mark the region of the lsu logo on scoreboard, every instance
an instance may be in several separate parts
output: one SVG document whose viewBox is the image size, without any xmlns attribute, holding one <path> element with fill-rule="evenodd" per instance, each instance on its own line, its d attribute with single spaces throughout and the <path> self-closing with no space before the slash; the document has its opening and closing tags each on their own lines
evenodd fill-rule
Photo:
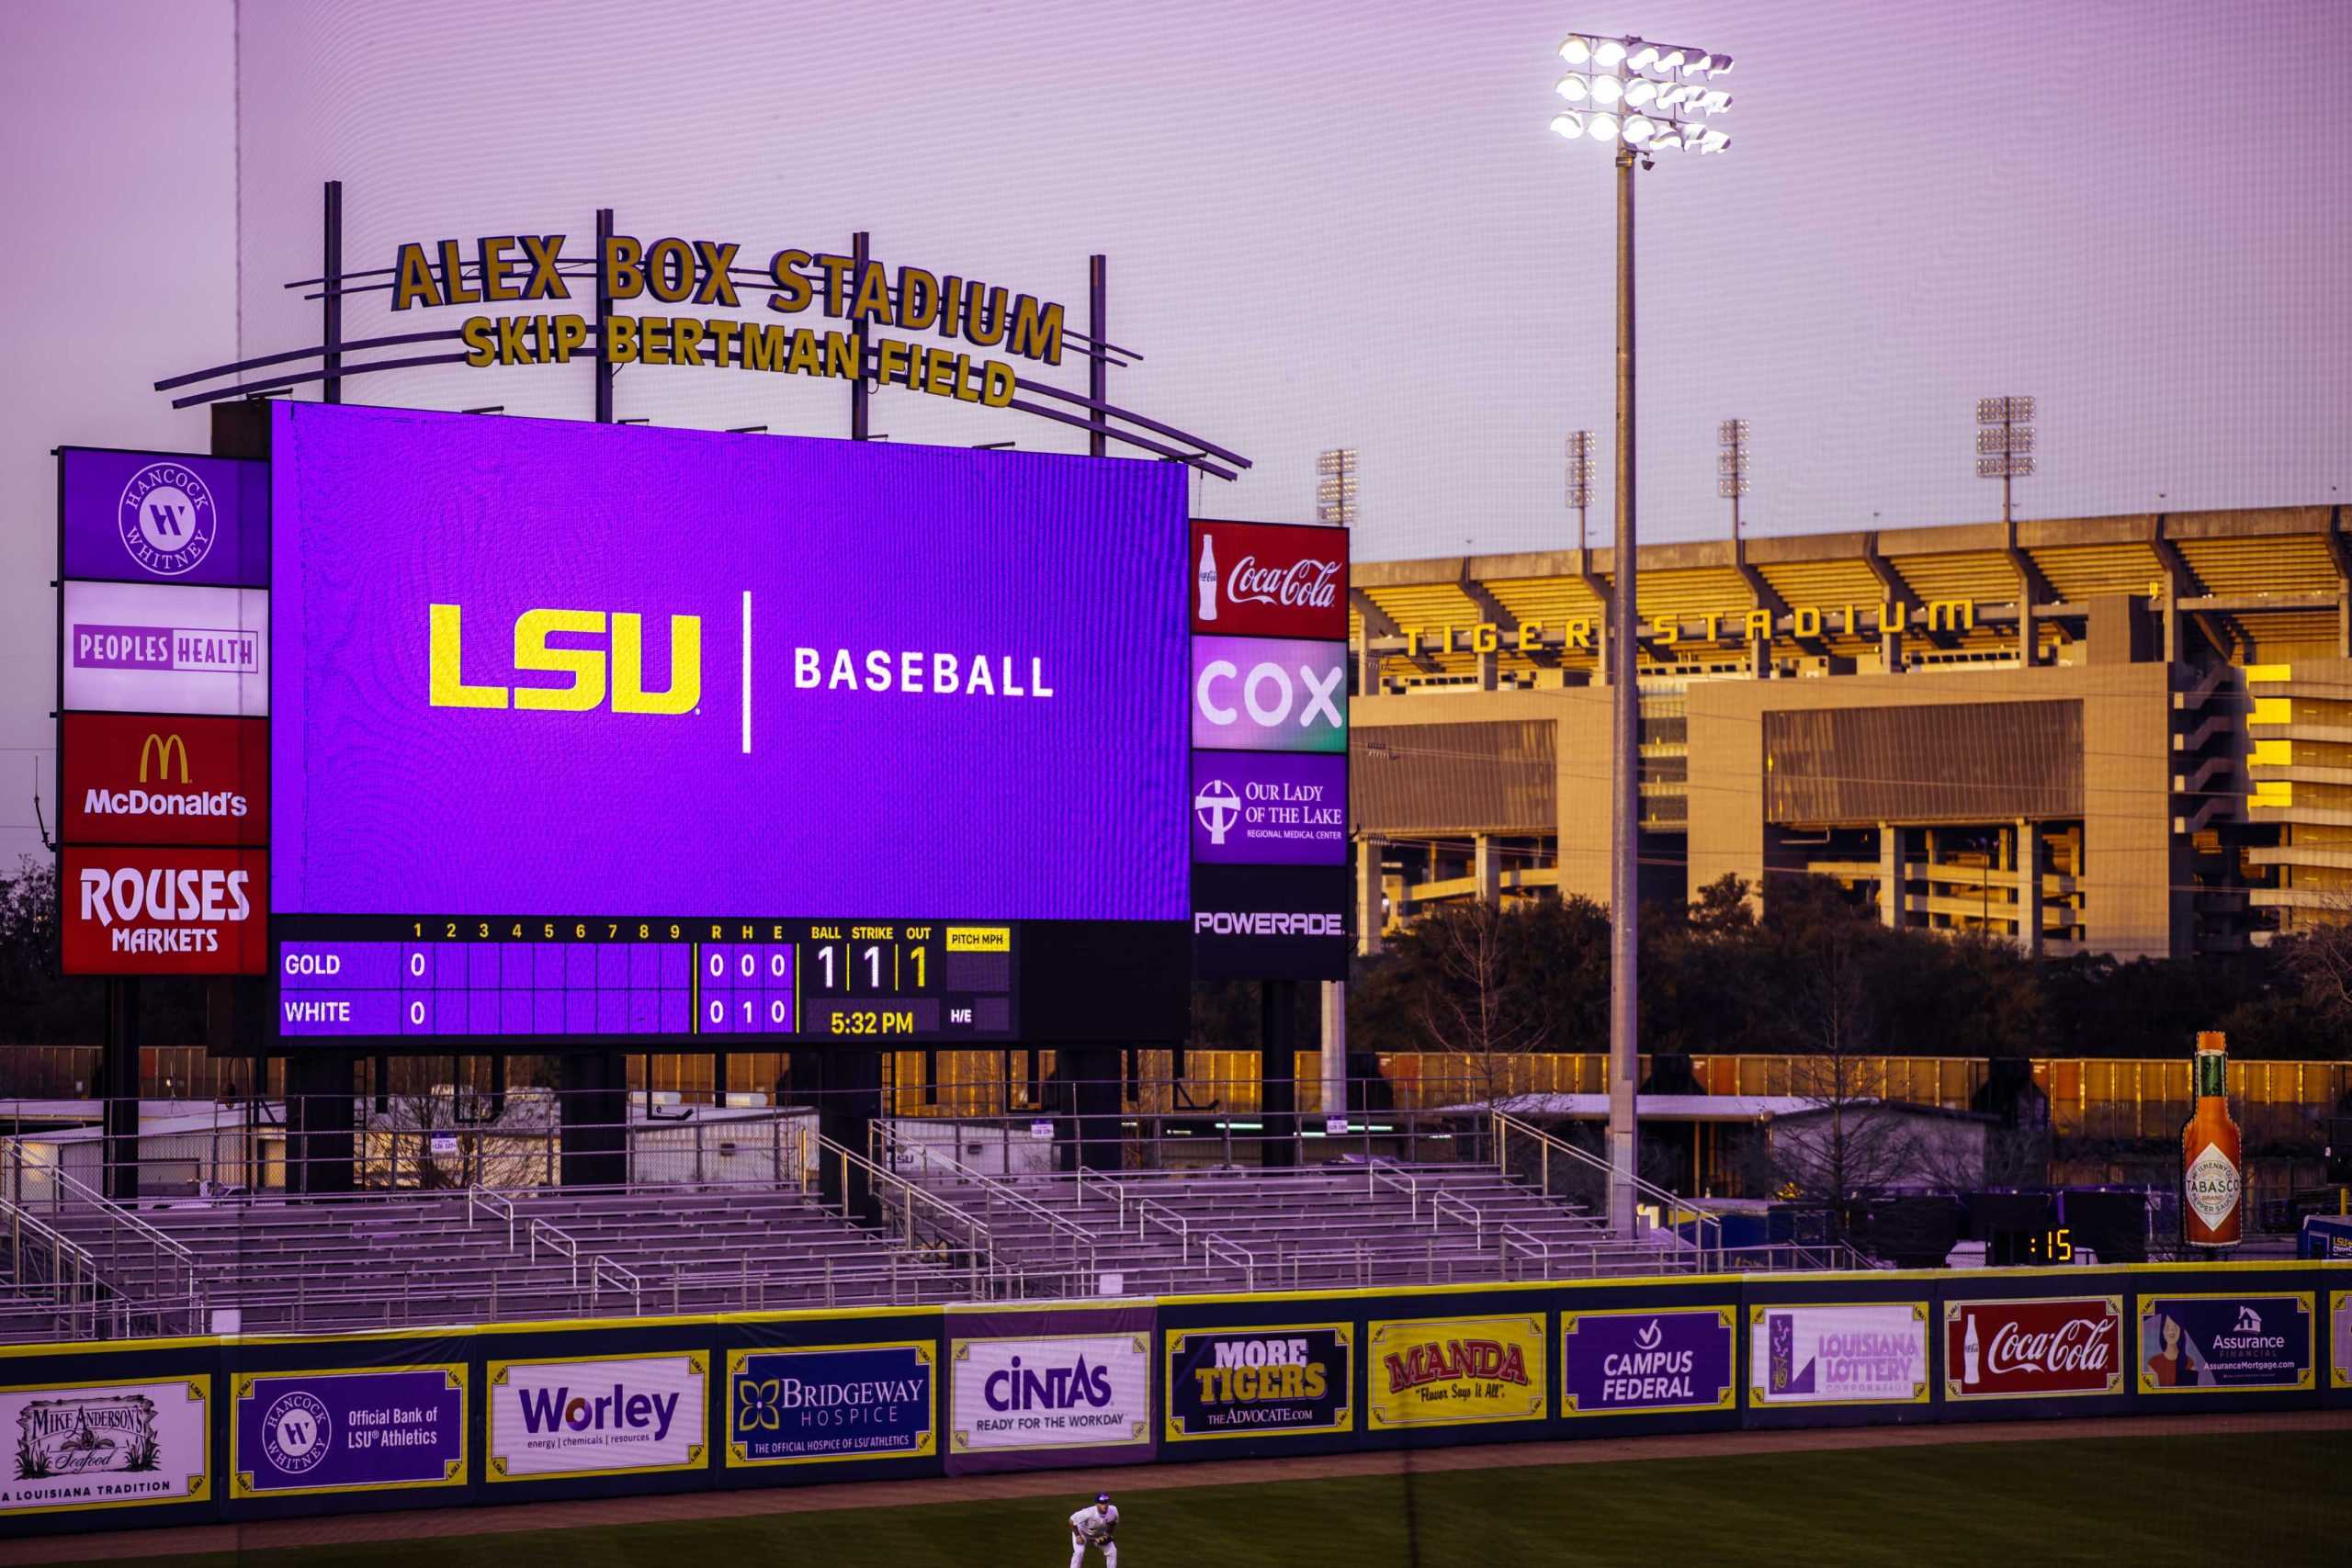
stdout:
<svg viewBox="0 0 2352 1568">
<path fill-rule="evenodd" d="M 644 688 L 643 617 L 637 614 L 550 608 L 523 611 L 514 624 L 512 665 L 515 672 L 570 676 L 566 685 L 469 684 L 464 677 L 460 605 L 435 604 L 429 605 L 429 706 L 585 713 L 608 705 L 612 712 L 673 716 L 692 712 L 701 697 L 701 620 L 697 615 L 670 616 L 670 688 L 650 692 Z M 586 645 L 549 646 L 550 636 L 605 638 L 610 649 Z"/>
</svg>

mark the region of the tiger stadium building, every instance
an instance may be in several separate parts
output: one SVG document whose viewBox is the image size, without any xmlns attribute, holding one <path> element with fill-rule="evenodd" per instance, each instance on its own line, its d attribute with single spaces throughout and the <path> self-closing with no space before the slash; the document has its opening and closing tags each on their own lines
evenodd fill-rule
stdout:
<svg viewBox="0 0 2352 1568">
<path fill-rule="evenodd" d="M 2047 520 L 1659 545 L 1642 549 L 1638 581 L 1643 897 L 1680 901 L 1728 874 L 1758 887 L 1781 872 L 1834 877 L 1900 927 L 1981 931 L 2034 951 L 2159 957 L 2237 950 L 2307 923 L 2352 896 L 2352 555 L 2341 506 Z M 1367 945 L 1449 899 L 1510 899 L 1546 888 L 1606 903 L 1609 881 L 1611 550 L 1566 550 L 1355 564 L 1352 581 L 1351 826 L 1358 841 L 1355 919 Z"/>
</svg>

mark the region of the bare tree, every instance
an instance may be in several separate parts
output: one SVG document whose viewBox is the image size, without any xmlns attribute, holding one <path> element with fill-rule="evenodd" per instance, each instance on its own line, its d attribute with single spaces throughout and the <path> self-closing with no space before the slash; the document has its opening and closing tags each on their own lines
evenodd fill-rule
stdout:
<svg viewBox="0 0 2352 1568">
<path fill-rule="evenodd" d="M 2325 1009 L 2341 1013 L 2352 1012 L 2352 891 L 2329 891 L 2322 894 L 2322 901 L 2310 926 L 2278 945 L 2285 964 L 2312 999 Z"/>
<path fill-rule="evenodd" d="M 1514 1063 L 1546 1047 L 1550 1029 L 1506 996 L 1512 916 L 1499 906 L 1481 901 L 1448 912 L 1430 921 L 1440 985 L 1427 988 L 1419 1002 L 1419 1023 L 1437 1050 L 1463 1058 L 1469 1075 L 1468 1090 L 1490 1109 L 1510 1093 Z"/>
</svg>

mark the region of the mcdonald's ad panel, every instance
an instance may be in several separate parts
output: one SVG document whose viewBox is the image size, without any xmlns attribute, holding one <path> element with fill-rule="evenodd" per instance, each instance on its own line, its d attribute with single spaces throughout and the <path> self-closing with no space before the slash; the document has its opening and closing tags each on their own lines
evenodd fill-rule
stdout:
<svg viewBox="0 0 2352 1568">
<path fill-rule="evenodd" d="M 269 475 L 266 462 L 209 457 L 68 447 L 60 451 L 62 525 L 62 574 L 66 578 L 256 587 L 267 584 Z"/>
<path fill-rule="evenodd" d="M 492 1361 L 488 1364 L 487 1477 L 494 1483 L 550 1476 L 638 1473 L 697 1468 L 706 1456 L 707 1361 L 698 1353 L 636 1357 Z"/>
<path fill-rule="evenodd" d="M 28 1514 L 202 1500 L 210 1495 L 209 1376 L 200 1375 L 149 1382 L 75 1383 L 0 1389 L 0 1432 L 15 1440 L 15 1453 L 0 1471 L 0 1514 Z"/>
<path fill-rule="evenodd" d="M 1759 1406 L 1837 1404 L 1925 1404 L 1929 1399 L 1928 1303 L 1912 1303 L 1751 1306 L 1751 1404 Z"/>
<path fill-rule="evenodd" d="M 1527 1314 L 1493 1316 L 1376 1321 L 1370 1324 L 1365 1353 L 1370 1372 L 1369 1430 L 1541 1420 L 1548 1404 L 1544 1315 Z"/>
<path fill-rule="evenodd" d="M 266 716 L 269 710 L 269 593 L 264 590 L 143 582 L 67 581 L 63 585 L 62 668 L 63 709 L 82 711 Z"/>
<path fill-rule="evenodd" d="M 369 1369 L 235 1375 L 231 1427 L 231 1495 L 240 1497 L 456 1485 L 464 1483 L 466 1454 L 466 1370 L 451 1364 L 391 1370 Z"/>
<path fill-rule="evenodd" d="M 725 1463 L 729 1467 L 931 1455 L 936 1447 L 935 1349 L 932 1342 L 911 1342 L 729 1351 Z"/>
<path fill-rule="evenodd" d="M 69 843 L 262 846 L 268 838 L 268 726 L 266 720 L 228 717 L 69 713 L 62 719 L 62 839 Z"/>
<path fill-rule="evenodd" d="M 1347 1432 L 1355 1426 L 1351 1405 L 1353 1332 L 1346 1324 L 1309 1324 L 1264 1327 L 1171 1330 L 1167 1336 L 1167 1438 L 1171 1440 Z"/>
<path fill-rule="evenodd" d="M 1562 1415 L 1571 1417 L 1623 1414 L 1733 1409 L 1736 1404 L 1736 1308 L 1728 1306 L 1661 1310 L 1623 1309 L 1562 1313 Z"/>
<path fill-rule="evenodd" d="M 267 852 L 239 849 L 66 846 L 60 853 L 62 969 L 72 975 L 233 975 L 264 973 L 266 966 Z"/>
<path fill-rule="evenodd" d="M 2138 1388 L 2145 1395 L 2241 1391 L 2297 1391 L 2314 1387 L 2314 1297 L 2312 1292 L 2241 1293 L 2211 1292 L 2136 1298 L 2140 1321 Z"/>
<path fill-rule="evenodd" d="M 2121 1393 L 2123 1390 L 2122 1308 L 2120 1297 L 1946 1301 L 1943 1320 L 1945 1398 L 1962 1400 Z"/>
</svg>

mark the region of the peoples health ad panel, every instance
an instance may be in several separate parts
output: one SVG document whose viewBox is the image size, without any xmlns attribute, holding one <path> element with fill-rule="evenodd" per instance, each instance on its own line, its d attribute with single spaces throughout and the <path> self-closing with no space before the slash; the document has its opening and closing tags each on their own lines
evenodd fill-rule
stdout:
<svg viewBox="0 0 2352 1568">
<path fill-rule="evenodd" d="M 1178 921 L 1186 916 L 1186 540 L 1182 473 L 1164 464 L 301 405 L 273 411 L 272 580 L 281 674 L 274 685 L 276 908 L 285 914 L 692 912 L 828 916 L 888 901 L 909 917 Z"/>
</svg>

